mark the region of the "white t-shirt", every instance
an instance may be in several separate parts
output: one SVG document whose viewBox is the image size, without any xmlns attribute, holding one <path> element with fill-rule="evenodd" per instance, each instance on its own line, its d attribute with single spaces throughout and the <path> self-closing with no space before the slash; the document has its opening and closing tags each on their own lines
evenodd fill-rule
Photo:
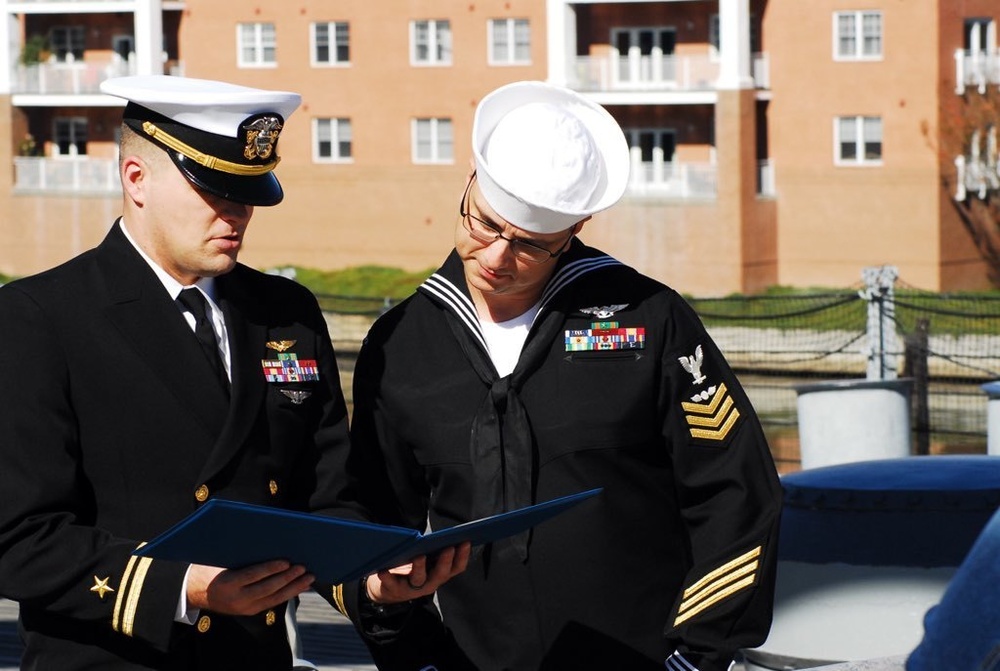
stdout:
<svg viewBox="0 0 1000 671">
<path fill-rule="evenodd" d="M 530 328 L 539 310 L 540 304 L 536 304 L 527 311 L 518 317 L 502 322 L 492 322 L 480 320 L 483 333 L 487 343 L 490 357 L 501 378 L 508 375 L 514 370 Z"/>
</svg>

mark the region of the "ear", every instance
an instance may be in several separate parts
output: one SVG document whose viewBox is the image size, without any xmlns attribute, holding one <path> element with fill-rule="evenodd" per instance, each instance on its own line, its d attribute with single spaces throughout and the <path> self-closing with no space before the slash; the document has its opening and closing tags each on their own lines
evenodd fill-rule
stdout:
<svg viewBox="0 0 1000 671">
<path fill-rule="evenodd" d="M 573 228 L 574 228 L 573 233 L 574 235 L 578 235 L 586 223 L 591 220 L 592 216 L 589 216 L 584 219 L 576 223 Z"/>
<path fill-rule="evenodd" d="M 126 196 L 138 206 L 143 206 L 147 199 L 146 189 L 150 176 L 150 166 L 140 157 L 136 155 L 131 155 L 123 158 L 121 162 L 120 173 L 123 190 Z"/>
</svg>

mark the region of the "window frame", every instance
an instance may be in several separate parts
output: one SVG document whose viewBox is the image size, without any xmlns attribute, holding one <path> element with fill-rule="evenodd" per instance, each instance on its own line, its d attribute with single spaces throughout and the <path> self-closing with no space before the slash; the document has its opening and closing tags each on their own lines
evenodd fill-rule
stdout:
<svg viewBox="0 0 1000 671">
<path fill-rule="evenodd" d="M 416 117 L 411 119 L 411 162 L 416 165 L 451 165 L 455 163 L 455 150 L 454 127 L 453 119 L 449 117 Z M 428 122 L 429 128 L 429 139 L 428 143 L 431 155 L 428 159 L 419 157 L 420 141 L 420 127 L 423 122 Z M 442 157 L 442 150 L 440 127 L 443 123 L 447 123 L 450 134 L 450 156 Z"/>
<path fill-rule="evenodd" d="M 487 63 L 491 66 L 517 66 L 532 65 L 532 47 L 530 18 L 509 17 L 507 18 L 492 18 L 487 21 Z M 519 24 L 523 24 L 527 32 L 527 56 L 523 59 L 517 58 L 518 46 L 517 37 L 518 33 L 517 29 Z M 494 38 L 496 33 L 495 28 L 500 23 L 505 24 L 504 31 L 507 41 L 503 48 L 506 53 L 505 57 L 498 57 L 497 48 L 498 46 Z"/>
<path fill-rule="evenodd" d="M 52 120 L 52 158 L 63 159 L 87 158 L 87 145 L 89 138 L 89 121 L 86 116 L 72 115 L 70 116 L 55 116 Z M 60 125 L 64 125 L 69 130 L 68 137 L 68 153 L 62 153 L 60 146 Z M 82 133 L 82 139 L 76 138 Z"/>
<path fill-rule="evenodd" d="M 346 67 L 351 65 L 350 52 L 350 21 L 312 21 L 309 27 L 310 64 L 314 67 Z M 321 25 L 326 27 L 328 34 L 328 42 L 326 46 L 331 57 L 327 60 L 320 60 L 317 55 L 318 43 L 317 29 Z M 346 33 L 346 40 L 343 46 L 347 53 L 347 59 L 340 59 L 339 54 L 342 46 L 339 40 L 339 27 L 343 27 Z"/>
<path fill-rule="evenodd" d="M 450 67 L 453 63 L 453 43 L 450 19 L 414 19 L 409 22 L 409 47 L 410 65 L 420 67 Z M 427 43 L 426 47 L 428 55 L 427 59 L 418 59 L 418 52 L 417 31 L 420 24 L 426 24 L 427 32 Z M 442 25 L 447 30 L 441 30 Z"/>
<path fill-rule="evenodd" d="M 86 26 L 79 24 L 70 24 L 66 25 L 54 25 L 49 28 L 47 37 L 54 64 L 64 64 L 83 63 L 86 47 Z"/>
<path fill-rule="evenodd" d="M 251 69 L 262 68 L 276 68 L 278 63 L 277 52 L 277 30 L 275 22 L 237 22 L 236 29 L 237 67 Z M 254 27 L 253 44 L 249 45 L 245 44 L 243 37 L 244 30 L 247 26 Z M 249 48 L 253 50 L 257 57 L 251 61 L 244 60 L 244 51 Z M 265 26 L 270 26 L 271 30 L 272 41 L 268 45 L 264 31 Z M 269 48 L 273 53 L 273 60 L 265 60 Z"/>
<path fill-rule="evenodd" d="M 833 12 L 832 29 L 832 46 L 833 60 L 839 62 L 864 62 L 883 61 L 885 52 L 885 33 L 884 12 L 880 10 L 839 10 Z M 878 52 L 874 54 L 864 53 L 868 38 L 865 32 L 865 18 L 871 16 L 878 16 Z M 847 17 L 852 19 L 854 47 L 853 53 L 841 53 L 842 34 L 840 17 Z"/>
<path fill-rule="evenodd" d="M 326 164 L 343 163 L 354 163 L 353 146 L 353 126 L 349 117 L 313 117 L 312 122 L 312 159 L 314 163 Z M 327 122 L 330 129 L 329 140 L 331 147 L 331 156 L 321 156 L 321 146 L 322 140 L 320 136 L 323 122 Z M 340 131 L 345 127 L 347 133 L 348 155 L 343 155 L 340 150 L 345 141 Z"/>
<path fill-rule="evenodd" d="M 843 115 L 834 117 L 833 121 L 834 151 L 834 164 L 839 167 L 878 167 L 884 165 L 884 125 L 882 116 L 859 114 L 861 115 Z M 841 134 L 842 122 L 853 120 L 855 137 L 853 141 L 855 152 L 855 158 L 845 158 L 843 150 L 844 141 Z M 876 120 L 878 124 L 878 158 L 867 158 L 867 147 L 874 141 L 866 136 L 867 124 L 868 120 Z"/>
</svg>

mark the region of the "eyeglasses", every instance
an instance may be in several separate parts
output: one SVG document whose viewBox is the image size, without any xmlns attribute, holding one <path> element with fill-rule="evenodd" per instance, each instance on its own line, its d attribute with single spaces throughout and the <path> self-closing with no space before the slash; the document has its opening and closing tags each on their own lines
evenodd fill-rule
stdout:
<svg viewBox="0 0 1000 671">
<path fill-rule="evenodd" d="M 572 229 L 569 235 L 556 252 L 552 252 L 547 248 L 536 242 L 519 238 L 504 236 L 496 225 L 479 218 L 472 214 L 465 208 L 472 182 L 476 176 L 474 172 L 467 185 L 460 204 L 460 214 L 463 219 L 463 225 L 473 239 L 484 246 L 488 246 L 499 240 L 503 240 L 507 242 L 513 255 L 520 260 L 535 263 L 543 263 L 560 255 L 565 249 L 567 244 L 576 232 Z"/>
</svg>

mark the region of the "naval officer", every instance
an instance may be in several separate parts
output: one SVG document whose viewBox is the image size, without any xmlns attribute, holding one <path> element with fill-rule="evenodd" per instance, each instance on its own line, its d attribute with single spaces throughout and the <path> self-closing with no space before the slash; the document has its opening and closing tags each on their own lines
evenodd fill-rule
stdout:
<svg viewBox="0 0 1000 671">
<path fill-rule="evenodd" d="M 0 342 L 5 370 L 0 385 L 0 594 L 19 602 L 24 670 L 145 669 L 272 671 L 292 668 L 293 658 L 285 623 L 286 602 L 312 585 L 313 576 L 281 559 L 234 571 L 131 556 L 136 548 L 215 497 L 296 510 L 364 515 L 342 500 L 350 491 L 345 464 L 348 442 L 346 409 L 326 324 L 314 297 L 297 283 L 258 272 L 236 262 L 255 207 L 279 204 L 284 194 L 275 174 L 281 130 L 301 100 L 298 94 L 156 75 L 108 80 L 101 90 L 127 100 L 121 130 L 119 170 L 123 191 L 123 212 L 99 246 L 58 267 L 0 288 Z M 414 598 L 431 592 L 449 573 L 453 551 L 428 571 L 419 559 L 408 576 L 384 574 L 379 599 Z M 275 361 L 294 376 L 275 374 Z"/>
</svg>

